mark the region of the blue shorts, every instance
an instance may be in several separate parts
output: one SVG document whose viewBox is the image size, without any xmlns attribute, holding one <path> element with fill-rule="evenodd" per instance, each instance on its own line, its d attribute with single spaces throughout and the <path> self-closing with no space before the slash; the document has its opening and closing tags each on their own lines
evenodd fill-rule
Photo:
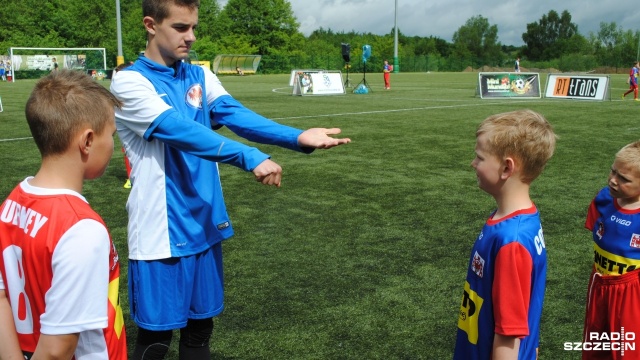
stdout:
<svg viewBox="0 0 640 360">
<path fill-rule="evenodd" d="M 185 327 L 188 319 L 201 319 L 212 318 L 223 311 L 223 286 L 222 253 L 221 243 L 217 243 L 207 250 L 201 253 L 189 256 L 155 260 L 130 260 L 128 268 L 129 299 L 131 316 L 137 325 L 147 330 L 158 331 L 179 329 Z"/>
</svg>

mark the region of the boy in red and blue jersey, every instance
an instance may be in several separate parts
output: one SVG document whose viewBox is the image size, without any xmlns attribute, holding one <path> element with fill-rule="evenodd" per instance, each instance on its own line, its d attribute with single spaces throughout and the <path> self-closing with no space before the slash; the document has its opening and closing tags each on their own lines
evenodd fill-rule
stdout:
<svg viewBox="0 0 640 360">
<path fill-rule="evenodd" d="M 634 100 L 636 101 L 640 101 L 638 98 L 638 79 L 637 81 L 639 70 L 640 72 L 640 62 L 635 62 L 629 73 L 629 83 L 630 89 L 622 95 L 623 100 L 626 96 L 626 95 L 632 92 L 634 93 Z"/>
<path fill-rule="evenodd" d="M 458 328 L 454 360 L 507 359 L 536 359 L 538 353 L 541 315 L 544 296 L 547 264 L 545 244 L 538 210 L 529 195 L 530 183 L 540 175 L 554 151 L 556 138 L 551 126 L 543 116 L 530 110 L 521 110 L 491 116 L 481 123 L 476 133 L 476 156 L 471 164 L 475 170 L 479 187 L 496 199 L 497 208 L 489 217 L 472 248 L 458 321 Z"/>
<path fill-rule="evenodd" d="M 613 338 L 617 334 L 633 334 L 634 338 L 640 334 L 640 275 L 640 210 L 640 140 L 624 147 L 617 153 L 608 178 L 608 185 L 599 191 L 589 207 L 585 227 L 593 233 L 594 265 L 589 283 L 584 331 L 584 341 L 589 342 L 593 339 Z M 620 348 L 612 345 L 611 349 L 600 351 L 591 349 L 582 351 L 582 359 L 640 359 L 640 349 Z"/>
</svg>

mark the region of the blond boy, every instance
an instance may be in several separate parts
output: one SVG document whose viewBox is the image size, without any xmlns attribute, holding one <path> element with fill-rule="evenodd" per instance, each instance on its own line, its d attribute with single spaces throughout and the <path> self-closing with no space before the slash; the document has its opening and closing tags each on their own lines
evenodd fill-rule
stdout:
<svg viewBox="0 0 640 360">
<path fill-rule="evenodd" d="M 458 323 L 458 330 L 454 359 L 536 359 L 538 350 L 541 314 L 545 289 L 546 269 L 546 250 L 538 210 L 530 198 L 529 191 L 531 183 L 540 175 L 554 151 L 556 138 L 551 126 L 543 116 L 530 110 L 521 110 L 491 116 L 481 123 L 476 133 L 475 157 L 471 164 L 475 170 L 479 187 L 493 197 L 497 204 L 497 209 L 491 213 L 475 243 L 471 252 Z"/>
<path fill-rule="evenodd" d="M 615 156 L 608 178 L 608 183 L 593 199 L 588 210 L 585 227 L 592 232 L 594 256 L 594 267 L 589 282 L 584 330 L 584 343 L 605 343 L 609 345 L 605 350 L 596 350 L 594 346 L 585 347 L 581 359 L 622 359 L 627 360 L 640 359 L 640 349 L 626 348 L 625 343 L 633 345 L 640 334 L 640 264 L 640 140 L 623 147 Z M 615 340 L 616 336 L 623 341 L 613 341 L 617 346 L 606 339 Z"/>
</svg>

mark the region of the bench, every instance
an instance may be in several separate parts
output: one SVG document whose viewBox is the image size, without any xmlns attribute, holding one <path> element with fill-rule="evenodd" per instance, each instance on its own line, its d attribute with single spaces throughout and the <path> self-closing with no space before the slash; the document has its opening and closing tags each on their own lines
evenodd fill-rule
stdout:
<svg viewBox="0 0 640 360">
<path fill-rule="evenodd" d="M 213 73 L 220 75 L 238 75 L 238 69 L 245 75 L 255 74 L 259 65 L 261 59 L 261 55 L 238 55 L 224 54 L 222 55 L 217 55 L 213 62 Z"/>
</svg>

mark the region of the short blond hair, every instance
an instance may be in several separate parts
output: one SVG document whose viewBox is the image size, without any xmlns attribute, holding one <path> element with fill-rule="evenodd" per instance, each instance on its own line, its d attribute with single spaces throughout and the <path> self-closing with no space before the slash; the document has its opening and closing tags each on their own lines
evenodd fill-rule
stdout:
<svg viewBox="0 0 640 360">
<path fill-rule="evenodd" d="M 636 172 L 640 174 L 640 141 L 635 141 L 635 142 L 628 144 L 618 151 L 615 156 L 616 160 L 621 162 L 636 169 Z"/>
<path fill-rule="evenodd" d="M 555 134 L 550 123 L 540 114 L 534 111 L 526 109 L 492 115 L 484 120 L 479 126 L 476 133 L 477 137 L 483 134 L 488 134 L 488 151 L 499 158 L 512 157 L 521 164 L 520 179 L 525 183 L 529 184 L 539 176 L 554 153 L 557 136 Z"/>
<path fill-rule="evenodd" d="M 121 102 L 103 86 L 83 72 L 68 70 L 61 70 L 49 74 L 37 82 L 27 102 L 25 109 L 26 118 L 34 140 L 40 152 L 43 157 L 60 154 L 66 151 L 71 143 L 73 136 L 85 126 L 92 128 L 97 134 L 101 134 L 104 130 L 108 121 L 114 121 L 113 108 L 122 106 Z"/>
</svg>

